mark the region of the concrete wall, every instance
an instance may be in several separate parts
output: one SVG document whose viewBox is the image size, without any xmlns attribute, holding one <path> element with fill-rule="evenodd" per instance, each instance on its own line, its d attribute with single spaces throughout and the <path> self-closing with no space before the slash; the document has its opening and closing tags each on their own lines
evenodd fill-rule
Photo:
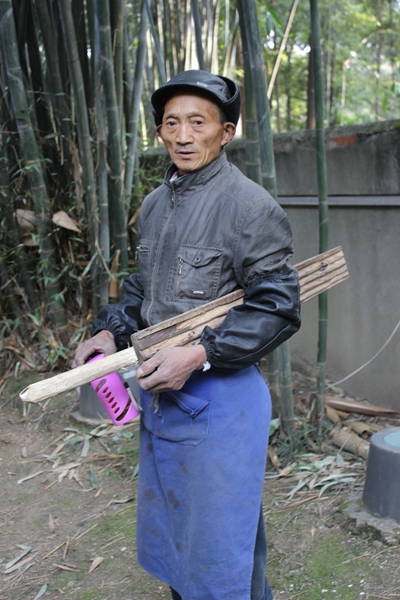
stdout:
<svg viewBox="0 0 400 600">
<path fill-rule="evenodd" d="M 330 212 L 329 216 L 330 248 L 342 245 L 348 264 L 350 279 L 329 291 L 328 363 L 327 374 L 332 383 L 342 379 L 374 356 L 387 340 L 400 319 L 400 121 L 387 122 L 327 130 L 326 136 L 328 183 Z M 318 209 L 315 143 L 313 131 L 280 133 L 274 137 L 277 178 L 280 202 L 289 216 L 294 236 L 294 264 L 318 253 Z M 384 407 L 400 409 L 400 327 L 391 341 L 378 357 L 359 373 L 340 385 L 347 391 Z M 303 305 L 303 325 L 291 342 L 293 358 L 305 363 L 315 372 L 317 349 L 318 312 L 317 299 Z M 244 140 L 233 140 L 228 149 L 229 158 L 245 172 Z"/>
<path fill-rule="evenodd" d="M 330 247 L 343 246 L 351 278 L 329 291 L 328 351 L 327 372 L 332 382 L 338 381 L 368 361 L 384 344 L 400 319 L 400 207 L 332 207 L 330 211 Z M 365 397 L 379 405 L 400 410 L 400 329 L 385 349 L 370 365 L 341 385 L 347 391 L 360 397 Z M 293 229 L 295 250 L 294 263 L 318 253 L 318 209 L 314 207 L 290 207 L 285 207 Z M 314 371 L 317 353 L 317 318 L 318 314 L 317 299 L 303 305 L 303 324 L 301 330 L 294 337 L 291 344 L 293 356 L 311 365 Z"/>
<path fill-rule="evenodd" d="M 373 357 L 384 344 L 400 319 L 400 121 L 395 121 L 327 130 L 326 138 L 328 183 L 330 211 L 329 215 L 330 247 L 343 246 L 351 278 L 329 292 L 328 360 L 327 373 L 332 383 L 342 379 Z M 292 262 L 298 262 L 318 253 L 318 218 L 315 143 L 313 132 L 305 131 L 276 135 L 274 139 L 277 179 L 280 201 L 288 215 L 293 230 L 295 252 Z M 391 341 L 378 357 L 360 372 L 341 384 L 344 389 L 356 396 L 366 398 L 379 405 L 400 410 L 400 327 Z M 293 338 L 291 344 L 293 358 L 306 363 L 315 372 L 317 351 L 318 305 L 317 299 L 303 305 L 301 330 Z M 237 140 L 231 154 L 232 159 L 245 171 L 243 143 Z"/>
</svg>

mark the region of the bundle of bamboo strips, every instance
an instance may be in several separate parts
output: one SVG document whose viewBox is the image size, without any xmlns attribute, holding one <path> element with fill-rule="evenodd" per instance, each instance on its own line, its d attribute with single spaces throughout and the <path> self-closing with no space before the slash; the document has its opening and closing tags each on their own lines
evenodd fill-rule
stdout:
<svg viewBox="0 0 400 600">
<path fill-rule="evenodd" d="M 183 346 L 195 343 L 200 337 L 205 325 L 215 328 L 222 323 L 229 309 L 243 303 L 244 290 L 237 290 L 232 293 L 141 331 L 134 334 L 131 339 L 139 361 L 147 360 L 157 351 L 170 346 L 172 337 L 175 345 Z M 348 272 L 344 255 L 341 246 L 306 260 L 296 265 L 300 287 L 300 302 L 305 302 L 347 278 Z"/>
</svg>

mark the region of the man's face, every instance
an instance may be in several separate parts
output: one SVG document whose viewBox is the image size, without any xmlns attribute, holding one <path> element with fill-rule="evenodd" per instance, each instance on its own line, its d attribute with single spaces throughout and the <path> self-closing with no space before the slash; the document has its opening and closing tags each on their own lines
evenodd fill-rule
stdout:
<svg viewBox="0 0 400 600">
<path fill-rule="evenodd" d="M 179 175 L 183 175 L 201 168 L 208 164 L 218 156 L 222 146 L 226 145 L 234 136 L 237 127 L 232 123 L 221 124 L 219 111 L 216 105 L 208 99 L 199 96 L 188 94 L 182 94 L 171 98 L 166 104 L 162 124 L 158 126 L 157 133 L 164 143 L 171 159 L 178 169 Z"/>
</svg>

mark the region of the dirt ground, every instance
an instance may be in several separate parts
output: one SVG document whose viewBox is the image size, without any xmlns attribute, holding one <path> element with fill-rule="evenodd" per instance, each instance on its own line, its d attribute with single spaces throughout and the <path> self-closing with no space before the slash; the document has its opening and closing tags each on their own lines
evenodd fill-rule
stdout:
<svg viewBox="0 0 400 600">
<path fill-rule="evenodd" d="M 0 540 L 0 600 L 9 600 L 49 598 L 53 600 L 153 600 L 170 597 L 167 586 L 148 575 L 137 565 L 135 541 L 137 471 L 138 467 L 138 423 L 116 429 L 108 425 L 96 427 L 71 420 L 71 413 L 78 408 L 76 393 L 57 397 L 43 406 L 24 407 L 14 395 L 32 381 L 32 376 L 22 374 L 17 381 L 10 378 L 0 397 Z M 363 460 L 339 451 L 326 443 L 312 452 L 299 452 L 288 458 L 279 478 L 276 470 L 270 463 L 266 474 L 264 498 L 265 519 L 269 544 L 267 574 L 277 600 L 319 600 L 394 599 L 400 597 L 400 534 L 396 531 L 393 537 L 383 539 L 377 531 L 357 528 L 345 511 L 350 495 L 362 490 L 365 467 Z"/>
</svg>

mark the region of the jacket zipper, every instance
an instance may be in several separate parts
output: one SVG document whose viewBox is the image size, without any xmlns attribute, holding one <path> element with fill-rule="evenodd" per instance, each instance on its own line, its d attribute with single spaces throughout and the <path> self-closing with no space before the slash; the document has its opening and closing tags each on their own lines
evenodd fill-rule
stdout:
<svg viewBox="0 0 400 600">
<path fill-rule="evenodd" d="M 174 293 L 175 296 L 178 296 L 179 292 L 180 283 L 182 271 L 183 259 L 181 258 L 179 259 L 178 270 L 178 275 L 175 286 Z"/>
<path fill-rule="evenodd" d="M 149 246 L 143 245 L 139 245 L 136 247 L 135 256 L 135 260 L 137 261 L 139 257 L 139 252 L 146 252 L 149 250 Z"/>
<path fill-rule="evenodd" d="M 150 314 L 154 300 L 154 288 L 155 286 L 158 267 L 159 260 L 161 256 L 162 252 L 163 243 L 165 238 L 170 221 L 174 213 L 176 207 L 175 202 L 175 191 L 172 185 L 171 192 L 171 198 L 172 210 L 162 230 L 157 249 L 156 254 L 152 276 L 150 288 L 150 294 L 151 300 L 149 304 L 148 308 L 146 312 L 146 319 L 150 326 L 152 324 L 150 320 Z"/>
</svg>

